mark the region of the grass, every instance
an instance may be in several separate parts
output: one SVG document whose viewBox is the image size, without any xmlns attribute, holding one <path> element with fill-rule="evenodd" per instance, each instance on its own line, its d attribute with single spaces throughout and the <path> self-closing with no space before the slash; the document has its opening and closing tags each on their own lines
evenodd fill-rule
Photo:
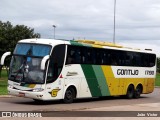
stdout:
<svg viewBox="0 0 160 120">
<path fill-rule="evenodd" d="M 2 70 L 2 72 L 0 80 L 0 95 L 7 95 L 8 94 L 7 87 L 7 81 L 8 79 L 6 70 Z M 160 86 L 160 73 L 157 73 L 156 77 L 155 86 Z"/>
<path fill-rule="evenodd" d="M 0 95 L 7 95 L 8 94 L 7 87 L 7 80 L 0 80 Z"/>
<path fill-rule="evenodd" d="M 8 80 L 7 82 L 8 79 L 6 70 L 2 70 L 0 81 L 0 95 L 7 95 L 8 93 L 7 88 L 7 84 Z"/>
<path fill-rule="evenodd" d="M 160 73 L 157 73 L 155 82 L 155 86 L 160 86 Z"/>
</svg>

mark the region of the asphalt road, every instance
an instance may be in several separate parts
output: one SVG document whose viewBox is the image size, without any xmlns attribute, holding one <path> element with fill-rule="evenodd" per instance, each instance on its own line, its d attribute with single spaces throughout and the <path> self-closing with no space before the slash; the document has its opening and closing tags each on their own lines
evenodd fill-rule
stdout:
<svg viewBox="0 0 160 120">
<path fill-rule="evenodd" d="M 160 88 L 155 88 L 154 92 L 150 94 L 142 94 L 140 99 L 127 99 L 119 97 L 106 97 L 102 98 L 86 99 L 79 99 L 74 101 L 74 103 L 70 104 L 64 104 L 63 102 L 59 101 L 53 101 L 42 103 L 37 103 L 32 100 L 32 99 L 16 97 L 0 97 L 0 111 L 75 111 L 91 109 L 99 108 L 104 107 L 113 107 L 113 105 L 116 109 L 116 106 L 130 105 L 141 104 L 156 103 L 160 103 Z"/>
</svg>

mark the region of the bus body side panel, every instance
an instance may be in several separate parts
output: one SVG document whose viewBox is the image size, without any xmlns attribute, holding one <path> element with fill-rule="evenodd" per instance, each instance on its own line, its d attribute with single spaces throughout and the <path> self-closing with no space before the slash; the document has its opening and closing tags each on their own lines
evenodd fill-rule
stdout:
<svg viewBox="0 0 160 120">
<path fill-rule="evenodd" d="M 83 71 L 87 81 L 87 83 L 92 95 L 92 97 L 103 96 L 109 96 L 122 95 L 126 95 L 127 91 L 129 85 L 132 84 L 134 85 L 134 89 L 136 89 L 137 85 L 141 84 L 143 88 L 143 93 L 149 93 L 153 92 L 154 88 L 154 75 L 145 75 L 145 68 L 144 70 L 139 68 L 137 69 L 142 72 L 141 73 L 133 75 L 124 75 L 116 76 L 118 75 L 114 72 L 116 71 L 120 68 L 126 69 L 127 68 L 125 67 L 111 66 L 103 65 L 81 65 Z M 132 69 L 133 71 L 138 68 L 135 68 L 127 67 L 128 69 Z M 151 68 L 147 70 L 150 70 L 155 72 L 155 68 Z"/>
<path fill-rule="evenodd" d="M 144 89 L 143 93 L 152 93 L 154 89 L 154 87 L 155 79 L 153 78 L 146 78 L 144 81 Z"/>
<path fill-rule="evenodd" d="M 109 88 L 110 94 L 111 96 L 116 95 L 120 94 L 119 93 L 119 88 L 118 90 L 119 83 L 119 79 L 115 79 L 115 77 L 112 70 L 111 66 L 102 66 L 102 69 L 106 79 L 106 82 Z"/>
<path fill-rule="evenodd" d="M 150 78 L 142 76 L 144 75 L 137 76 L 137 78 L 132 76 L 125 76 L 121 77 L 116 75 L 114 71 L 115 67 L 117 69 L 120 67 L 116 66 L 116 67 L 104 65 L 89 65 L 85 64 L 81 65 L 75 64 L 71 64 L 69 65 L 65 65 L 65 66 L 61 74 L 63 77 L 63 79 L 57 78 L 60 80 L 56 80 L 59 84 L 61 80 L 61 86 L 63 90 L 58 92 L 58 93 L 60 96 L 57 95 L 57 99 L 60 98 L 62 98 L 63 99 L 66 89 L 71 86 L 75 86 L 76 90 L 77 90 L 77 94 L 76 98 L 94 97 L 105 96 L 111 96 L 122 95 L 126 95 L 127 89 L 130 84 L 133 84 L 136 90 L 136 86 L 140 83 L 143 87 L 143 93 L 149 93 L 153 92 L 154 88 L 154 77 L 149 76 L 151 77 Z M 139 69 L 139 71 L 145 71 L 140 69 Z M 152 71 L 155 68 L 151 68 Z M 56 89 L 54 86 L 54 88 L 51 89 Z M 132 68 L 133 70 L 136 68 Z M 55 82 L 54 85 L 55 86 Z"/>
<path fill-rule="evenodd" d="M 107 83 L 113 85 L 109 85 L 110 90 L 111 94 L 112 95 L 116 95 L 116 93 L 118 93 L 117 95 L 125 95 L 127 91 L 129 85 L 132 84 L 134 85 L 134 90 L 140 84 L 142 85 L 143 89 L 142 93 L 149 93 L 153 92 L 154 88 L 154 84 L 156 72 L 156 67 L 144 68 L 140 67 L 138 68 L 134 67 L 130 67 L 114 66 L 102 66 L 102 68 L 104 72 L 106 79 Z M 124 74 L 125 73 L 118 74 L 118 70 L 128 70 L 131 72 L 127 72 Z M 114 88 L 118 90 L 117 91 L 113 91 Z M 153 74 L 149 74 L 148 72 L 149 71 Z M 134 71 L 137 71 L 137 73 L 135 72 L 134 74 Z"/>
<path fill-rule="evenodd" d="M 108 89 L 108 87 L 106 83 L 105 77 L 103 73 L 102 69 L 100 65 L 81 65 L 83 71 L 87 81 L 87 83 L 92 95 L 92 97 L 105 96 L 110 95 L 110 93 Z"/>
<path fill-rule="evenodd" d="M 90 90 L 87 83 L 86 79 L 84 75 L 84 73 L 80 65 L 78 64 L 68 64 L 70 65 L 65 65 L 64 69 L 63 70 L 62 74 L 64 77 L 64 88 L 63 97 L 65 93 L 65 91 L 66 91 L 68 87 L 73 86 L 76 88 L 77 94 L 76 98 L 79 98 L 92 97 L 91 94 Z"/>
<path fill-rule="evenodd" d="M 64 79 L 60 77 L 58 78 L 57 79 L 57 80 L 51 83 L 47 83 L 46 85 L 45 96 L 46 100 L 63 99 L 61 98 L 63 98 L 62 94 L 63 96 L 63 92 L 64 86 L 63 88 L 64 83 Z"/>
</svg>

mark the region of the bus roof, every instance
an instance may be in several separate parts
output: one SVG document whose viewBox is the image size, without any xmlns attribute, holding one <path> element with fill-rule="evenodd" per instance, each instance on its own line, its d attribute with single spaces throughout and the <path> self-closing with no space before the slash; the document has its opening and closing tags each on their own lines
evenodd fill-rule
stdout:
<svg viewBox="0 0 160 120">
<path fill-rule="evenodd" d="M 66 44 L 65 41 L 65 40 L 49 39 L 42 39 L 38 38 L 35 38 L 31 39 L 27 39 L 21 40 L 17 43 L 28 43 L 41 44 L 51 45 L 62 44 Z"/>
<path fill-rule="evenodd" d="M 139 49 L 135 49 L 127 47 L 121 46 L 123 45 L 114 44 L 110 42 L 101 41 L 93 40 L 67 40 L 51 39 L 46 39 L 35 38 L 31 39 L 27 39 L 21 40 L 17 43 L 27 43 L 42 44 L 50 45 L 54 46 L 60 44 L 64 44 L 82 46 L 92 47 L 101 48 L 114 49 L 118 50 L 131 51 L 140 52 L 151 53 L 155 54 L 151 49 L 147 49 L 143 50 Z"/>
<path fill-rule="evenodd" d="M 127 51 L 142 52 L 146 53 L 150 53 L 155 54 L 152 50 L 153 49 L 146 49 L 144 50 L 131 48 L 129 47 L 125 47 L 121 45 L 112 43 L 110 42 L 101 41 L 93 40 L 77 40 L 73 41 L 69 41 L 73 44 L 78 45 L 79 44 L 83 46 L 88 46 L 102 48 L 113 49 Z"/>
</svg>

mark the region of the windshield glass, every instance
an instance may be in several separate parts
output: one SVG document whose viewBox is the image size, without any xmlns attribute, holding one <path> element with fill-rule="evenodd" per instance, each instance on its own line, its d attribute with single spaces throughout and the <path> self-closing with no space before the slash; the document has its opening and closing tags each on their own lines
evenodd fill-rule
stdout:
<svg viewBox="0 0 160 120">
<path fill-rule="evenodd" d="M 41 61 L 43 58 L 45 56 L 50 54 L 51 46 L 46 45 L 32 44 L 17 44 L 16 48 L 15 48 L 13 56 L 11 62 L 10 66 L 9 79 L 16 82 L 30 84 L 28 83 L 33 84 L 33 83 L 37 84 L 42 84 L 44 83 L 45 71 L 44 71 L 40 69 Z"/>
<path fill-rule="evenodd" d="M 17 44 L 17 45 L 14 51 L 14 54 L 22 55 L 35 56 L 39 57 L 43 57 L 49 54 L 51 49 L 51 46 L 46 45 L 34 44 Z"/>
</svg>

